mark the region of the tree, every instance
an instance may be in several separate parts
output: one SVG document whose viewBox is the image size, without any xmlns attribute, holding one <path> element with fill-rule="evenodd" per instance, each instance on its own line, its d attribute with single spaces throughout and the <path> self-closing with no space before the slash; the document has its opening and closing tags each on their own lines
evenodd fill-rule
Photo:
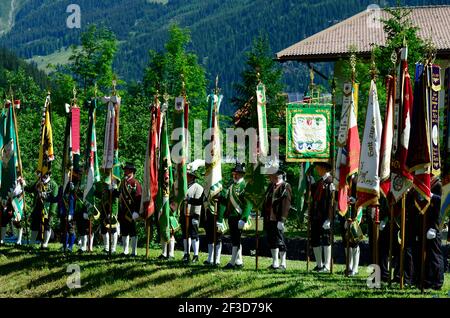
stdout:
<svg viewBox="0 0 450 318">
<path fill-rule="evenodd" d="M 182 29 L 178 25 L 174 24 L 169 27 L 169 38 L 165 46 L 166 52 L 160 52 L 150 51 L 150 61 L 145 72 L 144 81 L 144 91 L 146 96 L 154 96 L 158 90 L 161 95 L 167 93 L 171 96 L 169 105 L 173 105 L 174 98 L 181 95 L 184 81 L 186 94 L 190 107 L 190 113 L 189 117 L 192 119 L 202 119 L 206 117 L 206 88 L 207 82 L 204 68 L 199 65 L 197 55 L 186 51 L 186 47 L 190 42 L 190 31 L 187 29 Z M 190 131 L 193 131 L 194 120 L 190 120 L 189 125 Z M 173 110 L 173 107 L 169 107 L 170 114 Z"/>
<path fill-rule="evenodd" d="M 85 93 L 88 89 L 92 89 L 96 82 L 100 90 L 109 91 L 114 75 L 112 67 L 115 54 L 117 50 L 117 39 L 113 32 L 104 27 L 100 28 L 93 24 L 89 26 L 88 30 L 81 35 L 81 47 L 72 47 L 73 53 L 69 59 L 72 63 L 69 67 L 72 72 L 78 80 L 79 86 L 83 88 Z"/>
<path fill-rule="evenodd" d="M 235 120 L 236 126 L 245 129 L 252 127 L 257 128 L 257 116 L 256 87 L 260 80 L 266 87 L 267 109 L 267 116 L 268 128 L 278 128 L 279 130 L 281 139 L 280 144 L 280 152 L 284 153 L 284 146 L 281 141 L 285 139 L 285 123 L 283 119 L 285 115 L 286 99 L 283 95 L 283 85 L 281 81 L 282 75 L 282 71 L 278 64 L 273 60 L 273 56 L 267 36 L 260 36 L 253 40 L 253 45 L 250 51 L 246 53 L 246 68 L 241 74 L 242 81 L 234 86 L 237 95 L 230 100 L 238 111 Z"/>
</svg>

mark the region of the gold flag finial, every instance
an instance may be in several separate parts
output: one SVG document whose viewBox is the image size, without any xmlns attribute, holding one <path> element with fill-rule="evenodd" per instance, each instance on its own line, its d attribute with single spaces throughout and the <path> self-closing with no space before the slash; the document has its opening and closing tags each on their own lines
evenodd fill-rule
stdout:
<svg viewBox="0 0 450 318">
<path fill-rule="evenodd" d="M 350 59 L 350 63 L 352 71 L 352 81 L 355 81 L 356 75 L 356 67 L 357 59 L 355 54 L 353 53 L 352 52 Z"/>
</svg>

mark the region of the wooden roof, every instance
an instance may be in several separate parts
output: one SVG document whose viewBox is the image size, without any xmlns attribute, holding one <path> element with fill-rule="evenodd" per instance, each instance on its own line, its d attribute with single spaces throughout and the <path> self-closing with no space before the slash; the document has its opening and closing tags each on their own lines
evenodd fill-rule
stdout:
<svg viewBox="0 0 450 318">
<path fill-rule="evenodd" d="M 331 61 L 350 56 L 350 49 L 353 47 L 358 55 L 370 56 L 371 49 L 371 45 L 383 46 L 386 42 L 386 35 L 383 29 L 383 25 L 380 19 L 388 19 L 391 15 L 386 11 L 382 9 L 377 12 L 372 10 L 367 10 L 349 18 L 303 40 L 277 53 L 277 60 L 282 61 L 296 60 L 299 61 Z M 450 57 L 450 5 L 437 6 L 409 7 L 412 11 L 409 17 L 414 25 L 420 28 L 418 34 L 423 40 L 431 39 L 438 51 L 438 57 Z"/>
</svg>

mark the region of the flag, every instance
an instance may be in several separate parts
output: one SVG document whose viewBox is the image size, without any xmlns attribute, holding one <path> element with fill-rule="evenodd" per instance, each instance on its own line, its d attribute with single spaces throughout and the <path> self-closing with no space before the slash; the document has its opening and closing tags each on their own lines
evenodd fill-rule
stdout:
<svg viewBox="0 0 450 318">
<path fill-rule="evenodd" d="M 378 205 L 380 194 L 380 179 L 379 172 L 381 139 L 382 135 L 382 122 L 380 113 L 377 89 L 375 81 L 372 79 L 369 94 L 369 102 L 367 110 L 363 140 L 361 150 L 357 188 L 357 197 L 356 210 L 360 207 L 366 207 L 370 205 Z"/>
<path fill-rule="evenodd" d="M 350 104 L 345 113 L 343 105 L 343 116 L 348 116 L 347 120 L 341 117 L 341 125 L 347 126 L 345 130 L 340 127 L 340 134 L 338 137 L 338 144 L 340 147 L 338 150 L 337 164 L 339 173 L 338 196 L 338 208 L 339 212 L 342 216 L 346 215 L 348 208 L 348 197 L 349 185 L 348 180 L 353 174 L 358 173 L 360 152 L 360 143 L 357 124 L 357 114 L 355 113 L 357 101 L 354 93 L 356 85 L 348 83 L 344 83 L 344 103 Z M 344 144 L 341 142 L 345 140 Z"/>
<path fill-rule="evenodd" d="M 380 189 L 383 195 L 387 198 L 390 191 L 391 185 L 391 158 L 393 135 L 393 111 L 395 100 L 396 84 L 396 80 L 395 76 L 389 75 L 386 80 L 386 92 L 387 100 L 386 105 L 385 120 L 382 133 L 382 138 L 380 152 L 380 166 L 379 170 L 380 184 Z"/>
<path fill-rule="evenodd" d="M 95 207 L 95 184 L 100 182 L 100 173 L 99 169 L 97 149 L 96 134 L 96 128 L 95 124 L 96 120 L 96 115 L 97 99 L 94 99 L 89 106 L 88 125 L 86 144 L 85 163 L 85 181 L 83 182 L 85 186 L 83 196 L 83 201 L 88 208 L 90 213 Z"/>
<path fill-rule="evenodd" d="M 64 148 L 63 165 L 63 189 L 65 189 L 70 181 L 74 170 L 79 168 L 80 146 L 80 109 L 75 105 L 71 107 L 70 105 L 66 104 L 66 108 L 68 111 L 66 123 Z"/>
<path fill-rule="evenodd" d="M 394 109 L 394 128 L 392 149 L 391 158 L 391 193 L 392 197 L 395 202 L 399 201 L 406 192 L 411 188 L 412 184 L 413 178 L 406 165 L 406 161 L 408 154 L 408 149 L 410 137 L 411 125 L 411 114 L 413 99 L 413 94 L 410 77 L 408 69 L 407 54 L 407 49 L 402 49 L 401 62 L 399 72 L 400 76 L 398 77 L 396 91 L 396 99 Z"/>
<path fill-rule="evenodd" d="M 422 200 L 415 199 L 415 204 L 421 213 L 425 212 L 430 203 L 431 197 L 430 185 L 431 175 L 430 138 L 428 108 L 428 98 L 425 98 L 426 90 L 426 79 L 427 67 L 419 63 L 417 63 L 415 73 L 415 86 L 411 125 L 411 133 L 408 150 L 408 156 L 406 162 L 406 166 L 413 175 L 413 187 L 421 194 Z"/>
<path fill-rule="evenodd" d="M 256 94 L 257 96 L 257 105 L 258 125 L 259 147 L 260 156 L 267 157 L 269 152 L 268 131 L 267 125 L 266 106 L 266 89 L 264 84 L 260 82 L 257 86 Z"/>
<path fill-rule="evenodd" d="M 146 219 L 153 215 L 156 209 L 156 200 L 158 193 L 158 165 L 157 156 L 159 145 L 160 112 L 160 106 L 158 98 L 156 96 L 154 104 L 151 109 L 150 126 L 148 136 L 145 161 L 141 205 L 140 211 L 144 218 Z"/>
<path fill-rule="evenodd" d="M 121 176 L 120 166 L 118 153 L 119 143 L 119 128 L 120 108 L 121 98 L 117 96 L 113 96 L 111 97 L 103 97 L 103 103 L 107 103 L 107 114 L 105 132 L 103 157 L 102 168 L 106 170 L 112 169 L 111 173 L 113 178 L 112 183 L 113 188 L 120 182 Z M 107 178 L 107 182 L 110 183 L 109 176 Z"/>
<path fill-rule="evenodd" d="M 174 122 L 174 129 L 179 130 L 179 134 L 180 138 L 179 142 L 176 146 L 176 150 L 179 150 L 174 152 L 177 156 L 176 172 L 175 185 L 174 183 L 175 195 L 179 207 L 181 203 L 187 196 L 187 166 L 186 168 L 187 160 L 187 139 L 186 134 L 188 129 L 186 125 L 186 119 L 184 115 L 187 110 L 186 107 L 186 100 L 183 96 L 181 97 L 177 97 L 175 101 Z"/>
<path fill-rule="evenodd" d="M 449 214 L 450 210 L 450 112 L 450 67 L 445 70 L 445 81 L 444 85 L 445 93 L 445 101 L 443 115 L 444 113 L 443 132 L 443 142 L 444 146 L 441 152 L 442 166 L 441 170 L 443 189 L 442 188 L 441 213 L 441 217 L 442 223 L 445 219 L 445 216 Z M 441 224 L 442 229 L 443 224 Z"/>
<path fill-rule="evenodd" d="M 300 197 L 298 201 L 298 205 L 297 208 L 299 212 L 304 210 L 305 207 L 308 194 L 307 186 L 308 176 L 311 172 L 310 170 L 311 166 L 311 162 L 305 162 L 300 165 L 299 178 L 298 190 Z"/>
<path fill-rule="evenodd" d="M 206 179 L 205 191 L 205 195 L 210 205 L 210 209 L 214 211 L 214 205 L 213 201 L 222 190 L 222 171 L 221 162 L 222 156 L 221 141 L 219 123 L 219 117 L 220 105 L 224 96 L 214 94 L 208 96 L 209 107 L 208 110 L 208 128 L 210 144 L 206 148 L 205 152 L 206 164 L 205 181 Z"/>
<path fill-rule="evenodd" d="M 164 242 L 168 242 L 170 238 L 170 228 L 169 224 L 170 210 L 170 194 L 173 183 L 172 165 L 170 152 L 168 131 L 167 124 L 167 112 L 161 112 L 161 125 L 160 146 L 159 169 L 158 179 L 159 184 L 157 200 L 158 213 L 158 217 L 160 228 L 161 237 Z M 167 105 L 163 108 L 167 110 Z"/>
<path fill-rule="evenodd" d="M 14 210 L 15 217 L 23 215 L 23 206 L 24 196 L 23 191 L 17 192 L 22 186 L 19 182 L 19 160 L 17 127 L 15 125 L 13 105 L 8 101 L 5 108 L 2 112 L 0 127 L 1 131 L 0 136 L 0 186 L 0 200 L 6 200 L 11 199 Z"/>
<path fill-rule="evenodd" d="M 49 94 L 46 99 L 43 111 L 43 115 L 41 125 L 41 133 L 39 154 L 38 161 L 38 166 L 37 170 L 38 174 L 42 176 L 51 171 L 51 163 L 54 159 L 53 142 L 53 138 L 51 122 L 50 107 L 51 103 L 50 96 Z"/>
<path fill-rule="evenodd" d="M 439 125 L 440 121 L 439 116 L 440 94 L 441 88 L 441 68 L 437 65 L 431 65 L 426 69 L 428 69 L 427 78 L 427 89 L 429 98 L 428 107 L 429 126 L 430 146 L 431 168 L 431 174 L 436 177 L 440 176 L 441 172 L 440 156 Z"/>
</svg>

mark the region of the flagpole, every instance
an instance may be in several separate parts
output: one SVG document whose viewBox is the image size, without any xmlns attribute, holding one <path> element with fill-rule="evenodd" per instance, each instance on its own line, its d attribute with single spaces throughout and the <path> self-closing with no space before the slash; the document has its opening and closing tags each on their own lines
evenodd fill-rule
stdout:
<svg viewBox="0 0 450 318">
<path fill-rule="evenodd" d="M 406 213 L 405 209 L 406 201 L 406 196 L 404 193 L 402 196 L 401 221 L 401 236 L 400 257 L 400 288 L 403 289 L 404 287 L 404 262 L 405 242 L 405 221 Z"/>
<path fill-rule="evenodd" d="M 332 177 L 332 181 L 334 184 L 334 178 L 336 173 L 335 160 L 335 119 L 336 97 L 336 82 L 335 77 L 333 77 L 332 86 L 332 94 L 333 98 L 332 107 L 332 125 L 331 142 L 330 149 L 331 153 Z M 331 200 L 330 207 L 329 216 L 331 223 L 330 233 L 331 247 L 331 255 L 330 274 L 333 274 L 334 260 L 333 261 L 334 239 L 334 231 L 335 211 L 334 207 L 335 197 L 335 191 L 331 191 Z"/>
<path fill-rule="evenodd" d="M 421 267 L 421 292 L 423 295 L 424 291 L 425 269 L 426 255 L 426 227 L 427 217 L 427 213 L 422 214 L 422 223 L 423 221 L 422 228 L 422 240 Z"/>
<path fill-rule="evenodd" d="M 214 200 L 214 222 L 213 226 L 214 230 L 213 231 L 213 264 L 215 267 L 216 261 L 216 257 L 217 257 L 216 253 L 217 237 L 217 224 L 218 208 L 218 204 L 216 200 Z M 216 105 L 214 100 L 213 103 L 213 107 L 211 116 L 212 118 L 212 124 L 214 131 L 212 135 L 212 138 L 213 146 L 214 148 L 214 140 L 216 137 L 214 133 L 215 133 L 216 125 Z M 215 94 L 219 99 L 219 91 L 218 84 L 219 78 L 217 74 L 216 78 L 215 87 Z M 214 150 L 214 156 L 216 156 L 215 149 L 213 148 Z M 215 159 L 211 158 L 211 161 Z M 212 175 L 213 171 L 211 171 Z M 211 189 L 207 190 L 210 191 Z M 218 125 L 218 120 L 217 123 Z"/>
<path fill-rule="evenodd" d="M 22 182 L 24 182 L 23 171 L 21 156 L 20 145 L 18 133 L 18 129 L 19 129 L 17 121 L 14 103 L 14 97 L 11 91 L 11 95 L 13 106 L 12 111 L 15 128 L 16 141 L 17 145 L 17 149 L 18 165 L 19 175 L 22 179 Z M 23 211 L 25 222 L 25 228 L 27 241 L 27 245 L 29 245 L 29 239 L 28 222 L 26 212 L 25 190 L 23 189 L 22 188 L 23 202 Z"/>
<path fill-rule="evenodd" d="M 91 104 L 92 114 L 92 121 L 94 124 L 95 120 L 95 117 L 94 112 L 96 108 L 97 96 L 97 83 L 95 83 L 94 90 L 94 103 L 93 107 Z M 89 234 L 88 251 L 91 252 L 92 252 L 91 246 L 92 234 L 92 222 L 90 216 L 88 221 L 89 223 Z M 87 136 L 90 140 L 89 145 L 91 145 L 92 141 L 92 133 L 91 131 L 91 136 Z M 89 154 L 90 156 L 90 152 L 89 150 Z M 95 204 L 94 202 L 94 206 L 95 208 Z M 86 158 L 87 160 L 89 159 L 87 158 Z"/>
<path fill-rule="evenodd" d="M 373 260 L 374 264 L 379 265 L 378 253 L 379 239 L 379 226 L 380 222 L 379 217 L 379 205 L 373 208 L 375 208 L 375 217 L 373 221 L 372 219 L 373 242 L 372 249 L 373 247 Z M 374 49 L 372 49 L 371 58 L 371 68 L 370 73 L 372 81 L 376 84 L 377 74 L 377 70 L 375 60 L 375 54 Z M 377 99 L 378 101 L 378 96 Z"/>
<path fill-rule="evenodd" d="M 350 253 L 350 224 L 348 224 L 346 234 L 347 234 L 346 243 L 346 252 L 347 250 L 346 259 L 346 267 L 345 276 L 349 277 L 349 273 Z M 352 203 L 349 208 L 350 215 L 350 219 L 352 219 L 352 215 L 353 205 Z M 351 178 L 349 186 L 350 191 L 352 191 L 353 182 L 352 178 Z M 347 220 L 344 221 L 347 222 Z"/>
<path fill-rule="evenodd" d="M 306 266 L 306 270 L 309 271 L 310 254 L 310 250 L 311 222 L 311 195 L 312 197 L 311 188 L 311 184 L 310 180 L 307 180 L 308 184 L 308 203 L 307 201 L 308 209 L 307 207 L 308 215 L 307 235 L 306 250 L 307 248 L 306 255 L 306 259 L 307 263 Z"/>
<path fill-rule="evenodd" d="M 389 263 L 388 261 L 389 269 L 388 267 L 389 275 L 389 286 L 391 285 L 392 281 L 392 272 L 393 268 L 392 264 L 393 260 L 393 246 L 394 226 L 394 209 L 393 205 L 395 204 L 391 204 L 389 205 L 390 215 L 390 230 L 389 249 Z"/>
</svg>

